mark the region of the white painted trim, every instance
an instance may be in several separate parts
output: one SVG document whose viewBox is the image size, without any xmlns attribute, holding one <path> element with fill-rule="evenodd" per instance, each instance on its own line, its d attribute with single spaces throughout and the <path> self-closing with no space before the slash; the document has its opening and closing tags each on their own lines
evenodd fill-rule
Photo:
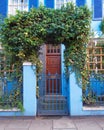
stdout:
<svg viewBox="0 0 104 130">
<path fill-rule="evenodd" d="M 28 10 L 26 11 L 29 11 L 29 0 L 27 1 L 28 3 L 28 8 L 27 6 Z"/>
<path fill-rule="evenodd" d="M 29 66 L 33 64 L 30 62 L 25 62 L 24 61 L 23 65 Z"/>
<path fill-rule="evenodd" d="M 45 4 L 44 0 L 39 0 L 39 7 L 42 3 L 43 7 Z"/>
<path fill-rule="evenodd" d="M 16 108 L 12 108 L 10 109 L 0 109 L 0 112 L 17 112 L 22 110 Z"/>
<path fill-rule="evenodd" d="M 89 110 L 90 111 L 91 110 L 96 111 L 100 110 L 104 110 L 104 106 L 91 106 L 93 107 L 87 106 L 83 106 L 83 110 Z"/>
<path fill-rule="evenodd" d="M 102 7 L 103 5 L 102 9 L 103 7 L 102 12 L 102 16 L 104 19 L 104 0 L 103 0 Z"/>
<path fill-rule="evenodd" d="M 56 0 L 54 0 L 54 7 L 56 10 Z"/>
<path fill-rule="evenodd" d="M 62 5 L 65 5 L 68 1 L 71 2 L 75 3 L 75 0 L 70 0 L 66 1 L 68 0 L 63 0 L 63 4 Z M 56 4 L 57 6 L 57 0 L 54 0 L 54 6 L 55 10 L 57 8 Z M 60 6 L 62 2 L 61 0 L 60 0 L 60 4 L 59 4 Z M 59 1 L 58 0 L 58 2 L 59 2 Z"/>
</svg>

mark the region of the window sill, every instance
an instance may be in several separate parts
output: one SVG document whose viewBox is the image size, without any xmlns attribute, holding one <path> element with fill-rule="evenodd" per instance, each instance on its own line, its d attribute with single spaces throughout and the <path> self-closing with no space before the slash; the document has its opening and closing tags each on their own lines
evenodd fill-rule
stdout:
<svg viewBox="0 0 104 130">
<path fill-rule="evenodd" d="M 92 21 L 102 21 L 103 18 L 92 18 Z"/>
<path fill-rule="evenodd" d="M 21 110 L 17 108 L 12 108 L 10 109 L 0 109 L 0 112 L 19 112 Z"/>
<path fill-rule="evenodd" d="M 83 106 L 83 110 L 89 110 L 90 111 L 91 110 L 96 111 L 100 110 L 104 110 L 104 106 Z"/>
</svg>

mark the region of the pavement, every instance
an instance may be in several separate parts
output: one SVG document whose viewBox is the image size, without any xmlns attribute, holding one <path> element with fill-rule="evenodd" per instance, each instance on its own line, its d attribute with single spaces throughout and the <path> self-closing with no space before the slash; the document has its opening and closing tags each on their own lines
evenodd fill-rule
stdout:
<svg viewBox="0 0 104 130">
<path fill-rule="evenodd" d="M 96 116 L 80 117 L 67 117 L 61 116 L 63 117 L 59 116 L 47 116 L 45 117 L 0 117 L 0 130 L 104 130 L 104 116 Z"/>
</svg>

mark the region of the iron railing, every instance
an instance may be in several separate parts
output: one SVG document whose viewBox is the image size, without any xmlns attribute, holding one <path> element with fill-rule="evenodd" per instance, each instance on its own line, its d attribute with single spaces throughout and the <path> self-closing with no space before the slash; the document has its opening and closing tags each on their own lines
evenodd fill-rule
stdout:
<svg viewBox="0 0 104 130">
<path fill-rule="evenodd" d="M 39 93 L 40 96 L 44 95 L 61 94 L 61 76 L 58 74 L 40 74 L 39 76 L 38 74 L 38 79 Z"/>
<path fill-rule="evenodd" d="M 88 83 L 86 91 L 83 92 L 84 104 L 87 105 L 104 105 L 104 74 L 91 74 L 89 79 L 89 83 Z"/>
<path fill-rule="evenodd" d="M 22 103 L 22 89 L 18 88 L 17 83 L 17 81 L 15 80 L 8 80 L 8 78 L 6 77 L 0 77 L 0 109 L 8 109 L 15 108 L 19 108 Z"/>
<path fill-rule="evenodd" d="M 22 83 L 18 82 L 17 78 L 16 77 L 17 73 L 15 71 L 13 63 L 12 65 L 10 59 L 13 58 L 9 55 L 5 55 L 4 51 L 1 47 L 0 50 L 1 48 L 0 53 L 0 109 L 8 109 L 16 107 L 16 108 L 22 106 L 22 86 L 21 88 L 22 84 L 21 86 Z"/>
<path fill-rule="evenodd" d="M 61 75 L 57 74 L 40 74 L 42 75 L 38 75 L 38 82 L 39 90 L 38 105 L 38 115 L 66 115 L 68 114 L 68 110 L 67 97 L 62 95 L 61 86 Z"/>
</svg>

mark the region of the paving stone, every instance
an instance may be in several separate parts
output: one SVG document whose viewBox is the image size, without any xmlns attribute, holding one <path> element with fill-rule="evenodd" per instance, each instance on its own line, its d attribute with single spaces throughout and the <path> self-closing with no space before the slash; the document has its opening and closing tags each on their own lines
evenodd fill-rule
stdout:
<svg viewBox="0 0 104 130">
<path fill-rule="evenodd" d="M 5 130 L 30 130 L 27 128 L 5 128 Z M 0 130 L 1 130 L 1 129 L 0 128 Z"/>
<path fill-rule="evenodd" d="M 104 117 L 99 117 L 101 118 L 96 118 L 94 119 L 98 125 L 104 129 Z"/>
<path fill-rule="evenodd" d="M 5 130 L 5 128 L 1 128 L 0 126 L 0 130 Z"/>
<path fill-rule="evenodd" d="M 31 120 L 12 120 L 11 122 L 10 120 L 8 127 L 7 125 L 8 130 L 11 129 L 17 129 L 15 128 L 22 129 L 28 129 L 31 123 Z"/>
<path fill-rule="evenodd" d="M 55 128 L 60 129 L 58 128 L 65 129 L 69 129 L 67 128 L 73 129 L 71 128 L 75 129 L 75 125 L 74 125 L 73 121 L 68 118 L 64 118 L 57 120 L 53 120 L 53 128 Z"/>
<path fill-rule="evenodd" d="M 42 118 L 29 119 L 31 120 L 27 119 L 3 119 L 1 120 L 0 118 L 0 130 L 104 130 L 104 116 L 100 117 L 73 117 L 75 118 L 71 117 L 65 117 L 55 118 L 51 118 L 51 117 L 47 119 L 48 118 L 40 117 Z"/>
<path fill-rule="evenodd" d="M 45 120 L 38 119 L 40 120 L 32 120 L 32 122 L 29 128 L 29 130 L 35 130 L 33 129 L 38 130 L 52 130 L 52 120 L 48 120 L 44 119 Z"/>
<path fill-rule="evenodd" d="M 74 120 L 74 122 L 78 130 L 102 130 L 102 129 L 94 120 L 90 119 L 78 119 L 80 120 L 76 119 L 78 120 Z"/>
<path fill-rule="evenodd" d="M 0 120 L 0 130 L 3 128 L 4 128 L 8 125 L 10 121 L 8 120 Z"/>
<path fill-rule="evenodd" d="M 67 129 L 62 129 L 58 128 L 60 129 L 52 129 L 55 130 L 78 130 L 76 129 L 69 129 L 71 128 Z"/>
</svg>

